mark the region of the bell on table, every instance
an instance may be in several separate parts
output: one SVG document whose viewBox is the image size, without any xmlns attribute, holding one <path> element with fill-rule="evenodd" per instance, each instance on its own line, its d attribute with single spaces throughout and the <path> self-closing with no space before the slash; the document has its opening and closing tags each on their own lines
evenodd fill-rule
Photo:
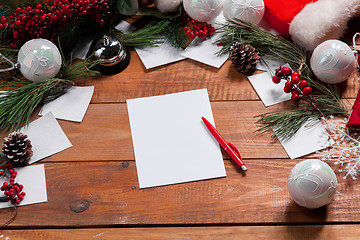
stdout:
<svg viewBox="0 0 360 240">
<path fill-rule="evenodd" d="M 105 34 L 95 39 L 94 39 L 87 54 L 87 57 L 91 56 L 94 61 L 98 60 L 100 62 L 92 68 L 98 71 L 104 75 L 109 75 L 116 74 L 122 71 L 129 65 L 130 59 L 130 55 L 129 50 L 125 48 L 125 47 L 117 38 L 109 34 Z"/>
</svg>

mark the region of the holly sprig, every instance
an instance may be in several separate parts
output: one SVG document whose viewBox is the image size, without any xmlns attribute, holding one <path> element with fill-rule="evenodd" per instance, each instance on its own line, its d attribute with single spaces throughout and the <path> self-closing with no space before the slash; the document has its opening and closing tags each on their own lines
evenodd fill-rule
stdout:
<svg viewBox="0 0 360 240">
<path fill-rule="evenodd" d="M 292 69 L 296 70 L 302 79 L 307 81 L 312 90 L 312 97 L 317 100 L 315 105 L 309 104 L 305 101 L 299 101 L 297 109 L 289 112 L 272 112 L 255 116 L 259 118 L 256 123 L 262 125 L 258 130 L 260 132 L 274 131 L 272 138 L 285 140 L 293 136 L 304 123 L 309 122 L 310 125 L 314 120 L 334 115 L 347 115 L 347 111 L 341 101 L 338 88 L 334 85 L 330 85 L 319 81 L 315 77 L 310 67 L 310 53 L 301 47 L 283 38 L 273 34 L 258 26 L 238 19 L 233 20 L 235 21 L 230 20 L 217 31 L 221 35 L 215 42 L 224 46 L 218 53 L 219 55 L 229 53 L 233 44 L 237 42 L 243 42 L 252 46 L 258 50 L 261 57 L 264 57 L 277 60 L 281 60 L 288 63 Z"/>
</svg>

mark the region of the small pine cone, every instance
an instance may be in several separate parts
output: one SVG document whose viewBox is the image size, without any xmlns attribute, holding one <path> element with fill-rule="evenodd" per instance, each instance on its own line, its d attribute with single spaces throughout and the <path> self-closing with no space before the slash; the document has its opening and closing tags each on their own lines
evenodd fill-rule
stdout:
<svg viewBox="0 0 360 240">
<path fill-rule="evenodd" d="M 258 56 L 258 52 L 250 45 L 245 45 L 244 43 L 236 42 L 231 48 L 230 58 L 231 62 L 236 69 L 238 71 L 242 73 L 250 73 L 254 71 L 255 71 L 256 67 L 259 62 L 260 57 Z"/>
<path fill-rule="evenodd" d="M 25 166 L 29 161 L 33 154 L 31 142 L 28 138 L 27 140 L 27 135 L 26 135 L 22 133 L 13 132 L 8 135 L 9 136 L 4 138 L 3 147 L 2 149 L 3 153 L 13 165 L 18 166 Z"/>
</svg>

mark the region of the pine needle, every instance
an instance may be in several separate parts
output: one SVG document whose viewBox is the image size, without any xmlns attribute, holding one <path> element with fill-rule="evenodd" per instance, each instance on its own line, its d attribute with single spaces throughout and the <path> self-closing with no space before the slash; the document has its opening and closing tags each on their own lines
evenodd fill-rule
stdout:
<svg viewBox="0 0 360 240">
<path fill-rule="evenodd" d="M 187 39 L 184 29 L 181 25 L 181 22 L 176 19 L 168 19 L 169 23 L 167 27 L 166 28 L 165 35 L 167 42 L 168 42 L 174 47 L 180 49 L 182 49 L 183 46 L 185 46 Z"/>
<path fill-rule="evenodd" d="M 309 62 L 310 57 L 310 53 L 301 47 L 269 32 L 256 25 L 236 19 L 239 22 L 229 21 L 219 29 L 220 36 L 215 43 L 223 44 L 223 48 L 218 53 L 218 55 L 230 53 L 231 47 L 235 42 L 243 42 L 252 46 L 258 50 L 261 57 L 265 57 L 277 60 L 281 60 L 287 62 L 294 69 L 301 74 L 301 78 L 306 79 L 313 91 L 311 95 L 316 108 L 305 101 L 301 101 L 299 105 L 299 109 L 291 112 L 274 112 L 263 114 L 256 117 L 261 118 L 255 123 L 265 125 L 257 130 L 263 132 L 274 130 L 273 138 L 277 138 L 282 140 L 286 140 L 296 133 L 305 122 L 311 122 L 322 117 L 322 113 L 326 117 L 332 115 L 346 115 L 347 111 L 340 100 L 339 92 L 336 86 L 323 83 L 317 80 L 311 70 Z"/>
<path fill-rule="evenodd" d="M 148 47 L 146 46 L 152 47 L 157 46 L 165 41 L 159 37 L 164 32 L 166 28 L 169 24 L 168 20 L 157 21 L 153 21 L 143 28 L 131 33 L 127 33 L 127 34 L 121 32 L 115 29 L 114 28 L 113 33 L 119 40 L 121 42 L 128 46 L 137 47 Z"/>
<path fill-rule="evenodd" d="M 5 87 L 17 88 L 0 93 L 0 130 L 11 131 L 20 129 L 24 123 L 28 126 L 30 118 L 36 107 L 46 99 L 52 100 L 65 93 L 67 89 L 73 85 L 73 82 L 69 80 L 53 78 L 42 82 L 11 82 L 0 85 L 0 88 Z"/>
<path fill-rule="evenodd" d="M 18 82 L 14 81 L 1 84 L 0 88 L 6 88 L 11 90 L 0 92 L 0 130 L 10 131 L 17 130 L 24 125 L 28 125 L 31 116 L 37 107 L 46 101 L 52 101 L 66 92 L 74 84 L 72 80 L 81 77 L 87 77 L 99 74 L 98 72 L 90 69 L 93 65 L 97 63 L 96 61 L 91 61 L 89 56 L 85 61 L 76 61 L 72 58 L 63 61 L 61 70 L 58 74 L 56 78 L 52 78 L 41 82 L 34 82 L 26 81 Z M 62 53 L 61 48 L 60 51 Z"/>
</svg>

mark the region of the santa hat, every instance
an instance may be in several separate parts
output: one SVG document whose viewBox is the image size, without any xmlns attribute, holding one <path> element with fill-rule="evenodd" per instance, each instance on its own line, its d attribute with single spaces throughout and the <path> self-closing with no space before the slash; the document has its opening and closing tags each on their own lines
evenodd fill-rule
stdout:
<svg viewBox="0 0 360 240">
<path fill-rule="evenodd" d="M 266 20 L 277 30 L 284 36 L 290 36 L 292 40 L 303 47 L 308 50 L 312 50 L 323 41 L 331 39 L 338 39 L 342 36 L 346 29 L 347 23 L 350 19 L 355 17 L 360 16 L 360 0 L 264 0 L 265 6 L 266 6 L 265 15 Z"/>
</svg>

